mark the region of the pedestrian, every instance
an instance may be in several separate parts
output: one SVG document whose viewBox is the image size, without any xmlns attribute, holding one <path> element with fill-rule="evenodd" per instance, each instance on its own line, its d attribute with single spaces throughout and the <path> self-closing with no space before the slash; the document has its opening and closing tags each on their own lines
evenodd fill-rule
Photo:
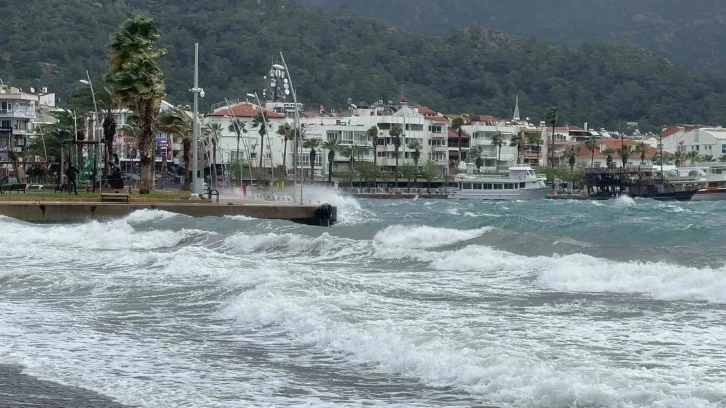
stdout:
<svg viewBox="0 0 726 408">
<path fill-rule="evenodd" d="M 75 195 L 78 195 L 76 178 L 78 174 L 78 170 L 74 167 L 70 164 L 66 172 L 66 176 L 68 177 L 69 181 Z M 69 188 L 69 190 L 69 195 L 71 192 Z"/>
</svg>

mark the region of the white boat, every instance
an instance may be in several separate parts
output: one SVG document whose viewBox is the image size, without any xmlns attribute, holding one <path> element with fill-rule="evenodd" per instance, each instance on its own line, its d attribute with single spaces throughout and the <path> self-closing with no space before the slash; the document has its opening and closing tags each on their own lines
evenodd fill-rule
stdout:
<svg viewBox="0 0 726 408">
<path fill-rule="evenodd" d="M 726 163 L 701 163 L 696 166 L 672 168 L 664 172 L 670 176 L 669 180 L 676 184 L 683 183 L 701 187 L 691 199 L 691 201 L 709 201 L 726 200 Z"/>
<path fill-rule="evenodd" d="M 454 199 L 497 200 L 521 200 L 542 199 L 546 197 L 548 190 L 545 184 L 546 177 L 537 174 L 531 167 L 525 166 L 521 167 L 510 167 L 508 176 L 479 174 L 459 174 L 454 178 L 458 188 L 448 197 Z"/>
</svg>

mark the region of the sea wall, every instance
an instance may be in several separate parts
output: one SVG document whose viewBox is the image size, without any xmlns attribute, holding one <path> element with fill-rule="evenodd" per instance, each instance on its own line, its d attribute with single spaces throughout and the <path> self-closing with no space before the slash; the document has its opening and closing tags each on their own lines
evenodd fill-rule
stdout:
<svg viewBox="0 0 726 408">
<path fill-rule="evenodd" d="M 199 203 L 172 203 L 168 202 L 122 203 L 81 202 L 43 201 L 6 201 L 0 203 L 0 215 L 6 216 L 29 222 L 75 222 L 93 219 L 107 219 L 124 217 L 139 209 L 155 209 L 197 217 L 218 216 L 230 216 L 241 215 L 256 218 L 286 220 L 304 224 L 325 226 L 334 224 L 337 220 L 337 208 L 329 206 L 329 214 L 319 205 L 305 205 L 278 203 L 235 204 Z"/>
</svg>

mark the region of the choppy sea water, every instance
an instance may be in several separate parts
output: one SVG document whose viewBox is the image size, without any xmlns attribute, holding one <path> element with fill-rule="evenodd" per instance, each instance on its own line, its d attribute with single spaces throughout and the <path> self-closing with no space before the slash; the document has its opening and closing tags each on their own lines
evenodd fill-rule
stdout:
<svg viewBox="0 0 726 408">
<path fill-rule="evenodd" d="M 31 376 L 92 390 L 129 405 L 152 407 L 383 406 L 417 407 L 458 406 L 539 407 L 725 407 L 726 398 L 726 202 L 660 203 L 651 200 L 487 202 L 407 200 L 356 200 L 329 195 L 323 199 L 339 206 L 340 224 L 328 229 L 238 217 L 200 219 L 156 211 L 141 211 L 117 221 L 59 225 L 35 225 L 0 217 L 0 364 L 22 365 Z"/>
</svg>

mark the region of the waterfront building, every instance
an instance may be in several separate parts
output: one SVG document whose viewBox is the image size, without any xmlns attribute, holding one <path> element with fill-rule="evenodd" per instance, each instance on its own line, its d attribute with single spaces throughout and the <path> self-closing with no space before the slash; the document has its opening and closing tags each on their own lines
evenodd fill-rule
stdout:
<svg viewBox="0 0 726 408">
<path fill-rule="evenodd" d="M 726 129 L 719 127 L 708 127 L 696 125 L 691 127 L 681 126 L 668 127 L 664 130 L 662 138 L 663 150 L 670 153 L 675 153 L 679 151 L 685 154 L 695 151 L 700 157 L 713 162 L 723 155 L 726 155 Z"/>
<path fill-rule="evenodd" d="M 18 88 L 5 84 L 0 84 L 0 179 L 9 175 L 13 167 L 23 160 L 22 155 L 26 150 L 33 131 L 33 123 L 36 119 L 36 111 L 38 96 L 32 93 L 27 93 Z"/>
</svg>

